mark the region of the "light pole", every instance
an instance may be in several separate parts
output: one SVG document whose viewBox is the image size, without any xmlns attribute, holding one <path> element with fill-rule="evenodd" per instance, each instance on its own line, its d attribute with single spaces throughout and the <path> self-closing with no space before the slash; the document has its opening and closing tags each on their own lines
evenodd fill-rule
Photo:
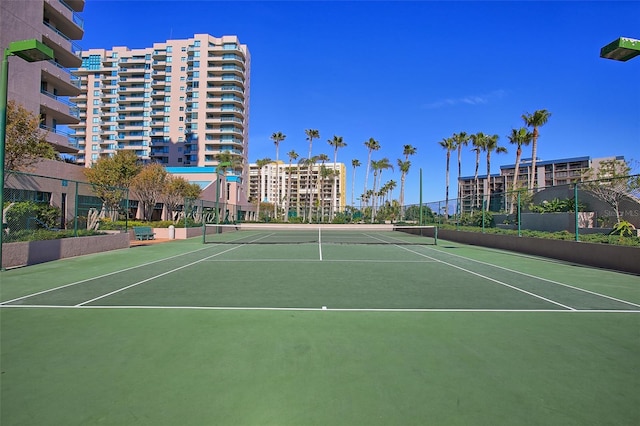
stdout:
<svg viewBox="0 0 640 426">
<path fill-rule="evenodd" d="M 0 231 L 0 270 L 2 270 L 2 243 L 5 230 L 4 213 L 5 148 L 7 108 L 8 86 L 8 60 L 9 56 L 17 56 L 28 62 L 35 62 L 54 58 L 53 50 L 47 46 L 35 39 L 11 42 L 8 47 L 4 50 L 0 76 L 0 216 L 2 227 Z"/>
</svg>

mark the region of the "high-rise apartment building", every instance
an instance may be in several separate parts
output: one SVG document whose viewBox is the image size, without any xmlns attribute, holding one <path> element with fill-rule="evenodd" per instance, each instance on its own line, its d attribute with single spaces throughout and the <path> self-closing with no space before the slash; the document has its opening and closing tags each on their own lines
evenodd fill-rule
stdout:
<svg viewBox="0 0 640 426">
<path fill-rule="evenodd" d="M 319 212 L 326 217 L 332 213 L 343 212 L 346 206 L 346 168 L 344 163 L 317 163 L 311 166 L 310 170 L 305 166 L 289 165 L 280 161 L 270 163 L 259 169 L 256 163 L 250 164 L 249 181 L 249 201 L 258 202 L 277 203 L 281 211 L 288 210 L 290 216 L 306 217 L 311 202 L 315 216 Z"/>
<path fill-rule="evenodd" d="M 458 180 L 460 203 L 461 212 L 469 212 L 476 206 L 483 202 L 489 202 L 484 194 L 492 193 L 491 202 L 492 209 L 497 211 L 504 202 L 504 193 L 512 191 L 515 173 L 515 164 L 500 166 L 500 174 L 492 174 L 488 180 L 486 175 L 478 176 L 478 187 L 476 188 L 475 176 L 462 177 Z M 540 190 L 559 185 L 563 185 L 587 180 L 586 172 L 590 169 L 598 169 L 601 162 L 613 160 L 624 161 L 624 156 L 610 157 L 595 159 L 586 156 L 542 161 L 536 161 L 536 189 Z M 519 166 L 518 175 L 518 187 L 528 188 L 531 178 L 531 170 L 532 162 L 530 158 L 524 158 Z"/>
<path fill-rule="evenodd" d="M 47 139 L 59 153 L 75 154 L 75 150 L 69 144 L 69 135 L 64 126 L 79 122 L 77 108 L 70 102 L 70 98 L 80 93 L 79 83 L 72 77 L 70 70 L 81 65 L 80 48 L 76 41 L 81 40 L 84 34 L 84 22 L 80 15 L 84 8 L 85 0 L 1 0 L 0 5 L 0 47 L 3 51 L 11 42 L 36 38 L 54 51 L 54 60 L 30 63 L 13 56 L 9 57 L 8 99 L 13 100 L 33 113 L 41 116 L 41 127 L 47 134 Z"/>
<path fill-rule="evenodd" d="M 240 44 L 236 36 L 213 37 L 207 34 L 196 34 L 192 38 L 162 42 L 146 48 L 114 47 L 110 49 L 90 49 L 82 53 L 82 64 L 74 73 L 81 82 L 82 93 L 74 99 L 79 109 L 81 122 L 72 126 L 78 151 L 77 162 L 88 167 L 102 157 L 110 156 L 120 150 L 133 150 L 142 161 L 159 163 L 168 167 L 214 167 L 219 164 L 219 154 L 226 153 L 235 159 L 238 166 L 233 172 L 239 180 L 247 169 L 250 73 L 250 56 L 246 45 Z"/>
</svg>

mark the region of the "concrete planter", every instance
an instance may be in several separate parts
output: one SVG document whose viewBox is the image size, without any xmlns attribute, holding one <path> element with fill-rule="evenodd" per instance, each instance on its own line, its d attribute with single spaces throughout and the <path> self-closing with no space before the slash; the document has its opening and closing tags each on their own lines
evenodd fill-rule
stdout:
<svg viewBox="0 0 640 426">
<path fill-rule="evenodd" d="M 127 248 L 131 245 L 128 233 L 114 233 L 112 234 L 60 239 L 24 242 L 16 242 L 3 244 L 2 268 L 8 268 L 31 265 L 66 258 L 112 250 Z"/>
<path fill-rule="evenodd" d="M 590 266 L 627 272 L 636 274 L 640 274 L 640 248 L 602 244 L 580 242 L 516 236 L 489 234 L 439 229 L 437 238 L 468 244 L 502 249 L 544 257 L 562 260 Z"/>
</svg>

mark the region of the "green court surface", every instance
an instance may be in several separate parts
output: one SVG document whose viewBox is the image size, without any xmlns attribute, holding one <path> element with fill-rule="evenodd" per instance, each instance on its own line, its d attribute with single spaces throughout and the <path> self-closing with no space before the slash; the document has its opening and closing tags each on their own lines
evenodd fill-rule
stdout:
<svg viewBox="0 0 640 426">
<path fill-rule="evenodd" d="M 0 424 L 5 425 L 461 425 L 637 425 L 640 420 L 640 277 L 512 253 L 442 241 L 435 245 L 373 244 L 202 244 L 201 238 L 132 248 L 5 271 L 0 274 L 1 387 Z"/>
</svg>

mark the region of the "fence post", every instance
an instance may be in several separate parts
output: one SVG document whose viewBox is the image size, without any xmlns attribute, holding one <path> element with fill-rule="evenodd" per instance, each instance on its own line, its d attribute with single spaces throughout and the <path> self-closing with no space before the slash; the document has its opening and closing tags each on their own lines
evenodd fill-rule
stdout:
<svg viewBox="0 0 640 426">
<path fill-rule="evenodd" d="M 79 183 L 77 180 L 75 183 L 74 208 L 74 237 L 78 237 L 78 214 L 79 194 L 78 196 L 79 190 Z"/>
<path fill-rule="evenodd" d="M 521 237 L 521 193 L 522 192 L 518 191 L 517 196 L 517 216 L 518 236 Z"/>
<path fill-rule="evenodd" d="M 579 216 L 578 195 L 578 183 L 576 182 L 574 186 L 574 199 L 575 221 L 575 241 L 579 241 Z"/>
</svg>

